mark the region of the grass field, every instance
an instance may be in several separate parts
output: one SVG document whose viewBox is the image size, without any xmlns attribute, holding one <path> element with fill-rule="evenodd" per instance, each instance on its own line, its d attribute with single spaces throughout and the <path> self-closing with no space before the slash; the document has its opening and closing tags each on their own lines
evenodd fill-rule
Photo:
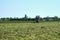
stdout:
<svg viewBox="0 0 60 40">
<path fill-rule="evenodd" d="M 60 40 L 60 22 L 42 22 L 40 23 L 0 23 L 0 40 Z"/>
</svg>

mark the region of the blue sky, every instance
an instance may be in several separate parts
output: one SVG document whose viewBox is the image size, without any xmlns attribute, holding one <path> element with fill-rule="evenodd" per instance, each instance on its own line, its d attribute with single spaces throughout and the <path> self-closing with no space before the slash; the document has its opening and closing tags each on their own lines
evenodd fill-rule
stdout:
<svg viewBox="0 0 60 40">
<path fill-rule="evenodd" d="M 60 16 L 60 0 L 0 0 L 0 17 L 24 17 L 25 13 L 26 14 L 30 17 L 35 17 L 36 15 L 40 15 L 41 17 L 52 16 Z"/>
</svg>

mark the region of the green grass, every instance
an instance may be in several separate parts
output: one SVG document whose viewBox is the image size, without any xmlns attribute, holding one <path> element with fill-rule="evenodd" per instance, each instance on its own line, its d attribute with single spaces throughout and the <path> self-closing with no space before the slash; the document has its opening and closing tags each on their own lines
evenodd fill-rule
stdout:
<svg viewBox="0 0 60 40">
<path fill-rule="evenodd" d="M 40 23 L 0 23 L 0 40 L 60 40 L 60 22 L 42 22 Z"/>
</svg>

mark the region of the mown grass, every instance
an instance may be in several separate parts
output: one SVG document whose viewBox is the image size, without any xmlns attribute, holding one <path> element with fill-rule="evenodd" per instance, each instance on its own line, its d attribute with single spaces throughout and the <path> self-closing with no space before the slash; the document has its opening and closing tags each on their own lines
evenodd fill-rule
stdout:
<svg viewBox="0 0 60 40">
<path fill-rule="evenodd" d="M 60 22 L 42 22 L 40 23 L 0 23 L 0 40 L 60 40 Z"/>
</svg>

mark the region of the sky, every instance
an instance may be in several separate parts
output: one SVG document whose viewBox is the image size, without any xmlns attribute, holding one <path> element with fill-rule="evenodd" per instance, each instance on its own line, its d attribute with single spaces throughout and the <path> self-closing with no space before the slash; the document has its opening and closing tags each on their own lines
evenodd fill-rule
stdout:
<svg viewBox="0 0 60 40">
<path fill-rule="evenodd" d="M 28 17 L 36 17 L 34 16 L 39 15 L 41 17 L 52 16 L 56 16 L 60 17 L 60 0 L 0 0 L 0 17 L 24 17 L 25 13 Z"/>
</svg>

